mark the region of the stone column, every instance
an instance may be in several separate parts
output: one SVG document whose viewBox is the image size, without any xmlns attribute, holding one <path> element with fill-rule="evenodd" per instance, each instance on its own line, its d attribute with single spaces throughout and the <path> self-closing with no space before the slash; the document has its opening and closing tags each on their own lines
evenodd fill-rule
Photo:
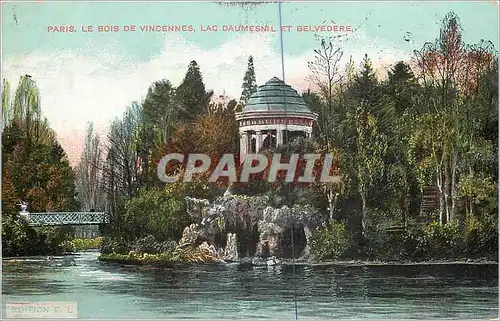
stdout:
<svg viewBox="0 0 500 321">
<path fill-rule="evenodd" d="M 310 131 L 306 131 L 306 138 L 311 138 L 312 134 L 312 130 L 308 130 Z"/>
<path fill-rule="evenodd" d="M 283 145 L 283 131 L 281 129 L 277 129 L 276 132 L 276 147 L 282 145 Z"/>
<path fill-rule="evenodd" d="M 248 150 L 248 133 L 246 132 L 240 132 L 240 163 L 242 163 L 246 154 L 247 154 Z"/>
<path fill-rule="evenodd" d="M 259 129 L 257 132 L 256 130 L 256 152 L 257 154 L 262 147 L 262 133 Z"/>
</svg>

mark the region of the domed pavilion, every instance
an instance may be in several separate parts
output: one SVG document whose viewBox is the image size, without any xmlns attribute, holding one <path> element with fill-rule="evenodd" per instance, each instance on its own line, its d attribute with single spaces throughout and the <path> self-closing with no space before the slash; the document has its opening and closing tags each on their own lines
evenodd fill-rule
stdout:
<svg viewBox="0 0 500 321">
<path fill-rule="evenodd" d="M 289 140 L 299 136 L 306 137 L 311 137 L 313 125 L 317 119 L 317 115 L 310 110 L 303 99 L 295 89 L 285 83 L 277 77 L 273 77 L 263 85 L 258 87 L 257 91 L 252 94 L 240 113 L 236 113 L 236 119 L 239 125 L 240 143 L 240 159 L 242 162 L 246 154 L 251 153 L 257 153 L 264 148 L 276 147 L 285 143 L 286 137 Z"/>
</svg>

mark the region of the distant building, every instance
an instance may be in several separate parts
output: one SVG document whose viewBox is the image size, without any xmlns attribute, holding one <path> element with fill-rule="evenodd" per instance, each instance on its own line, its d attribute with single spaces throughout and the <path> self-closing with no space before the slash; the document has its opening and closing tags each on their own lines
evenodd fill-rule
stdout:
<svg viewBox="0 0 500 321">
<path fill-rule="evenodd" d="M 317 115 L 310 110 L 301 96 L 290 86 L 286 84 L 277 77 L 273 77 L 252 94 L 241 112 L 235 114 L 238 122 L 240 138 L 240 161 L 248 153 L 257 153 L 263 148 L 276 147 L 287 142 L 284 137 L 293 138 L 298 136 L 311 137 L 313 125 L 317 119 Z"/>
</svg>

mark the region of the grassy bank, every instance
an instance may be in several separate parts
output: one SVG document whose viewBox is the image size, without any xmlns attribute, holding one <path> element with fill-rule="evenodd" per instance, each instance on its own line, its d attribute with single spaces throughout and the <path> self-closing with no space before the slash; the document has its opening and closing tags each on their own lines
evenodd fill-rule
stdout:
<svg viewBox="0 0 500 321">
<path fill-rule="evenodd" d="M 99 260 L 102 261 L 124 264 L 129 264 L 140 265 L 145 264 L 160 265 L 178 263 L 212 263 L 223 262 L 205 250 L 197 248 L 185 248 L 183 249 L 176 249 L 175 251 L 164 253 L 154 254 L 131 251 L 127 254 L 109 253 L 104 253 L 99 256 Z"/>
<path fill-rule="evenodd" d="M 112 254 L 101 254 L 98 259 L 104 262 L 117 263 L 127 265 L 145 265 L 166 266 L 170 265 L 176 262 L 172 261 L 172 260 L 170 255 L 160 254 L 162 255 L 154 254 L 149 254 L 145 253 L 144 256 L 134 256 L 123 254 L 110 253 Z"/>
<path fill-rule="evenodd" d="M 62 245 L 66 252 L 74 252 L 93 249 L 100 249 L 102 245 L 104 238 L 102 237 L 96 237 L 98 238 L 86 239 L 78 239 L 80 238 L 69 240 L 71 241 L 65 241 Z"/>
</svg>

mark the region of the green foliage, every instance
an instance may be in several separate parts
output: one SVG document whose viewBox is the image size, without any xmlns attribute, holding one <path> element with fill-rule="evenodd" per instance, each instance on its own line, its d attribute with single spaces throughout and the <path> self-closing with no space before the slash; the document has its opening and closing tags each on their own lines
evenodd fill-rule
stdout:
<svg viewBox="0 0 500 321">
<path fill-rule="evenodd" d="M 70 166 L 65 152 L 57 140 L 46 119 L 42 116 L 39 91 L 34 80 L 29 75 L 25 75 L 20 78 L 13 102 L 8 101 L 7 93 L 3 93 L 2 109 L 8 111 L 8 118 L 2 139 L 2 207 L 2 251 L 5 256 L 34 255 L 40 254 L 59 253 L 64 252 L 61 243 L 68 240 L 72 231 L 62 227 L 39 228 L 33 229 L 24 220 L 17 216 L 19 200 L 24 200 L 28 202 L 28 210 L 32 212 L 57 211 L 71 211 L 79 207 L 75 199 L 75 179 L 73 171 Z"/>
<path fill-rule="evenodd" d="M 16 218 L 12 215 L 2 215 L 2 254 L 4 257 L 15 256 L 24 256 L 32 254 L 31 249 L 33 244 L 36 244 L 37 240 L 37 236 L 35 231 L 29 227 L 25 220 L 18 218 Z"/>
<path fill-rule="evenodd" d="M 351 242 L 350 235 L 346 227 L 345 223 L 339 222 L 331 222 L 325 227 L 317 230 L 313 232 L 310 243 L 311 251 L 316 258 L 322 261 L 333 260 L 338 260 L 349 248 Z"/>
<path fill-rule="evenodd" d="M 114 253 L 104 254 L 104 253 L 100 255 L 99 260 L 104 261 L 116 262 L 123 263 L 133 264 L 150 263 L 166 263 L 181 262 L 200 263 L 213 261 L 203 256 L 203 253 L 193 252 L 186 252 L 181 255 L 175 255 L 172 253 L 161 253 L 157 254 L 145 253 L 140 253 L 132 251 L 126 254 L 120 254 Z"/>
<path fill-rule="evenodd" d="M 101 253 L 105 254 L 116 253 L 127 253 L 130 251 L 131 245 L 129 245 L 127 241 L 120 235 L 118 236 L 113 235 L 111 236 L 104 237 L 104 238 L 101 249 Z"/>
<path fill-rule="evenodd" d="M 152 234 L 147 236 L 136 241 L 132 246 L 132 251 L 139 253 L 147 253 L 154 254 L 169 253 L 173 251 L 177 245 L 176 241 L 171 241 L 157 242 Z"/>
<path fill-rule="evenodd" d="M 11 114 L 12 112 L 10 106 L 10 84 L 8 80 L 4 78 L 2 84 L 2 116 L 3 124 L 8 124 L 11 120 L 12 115 Z"/>
<path fill-rule="evenodd" d="M 427 239 L 422 225 L 417 224 L 415 225 L 411 225 L 407 228 L 403 234 L 401 239 L 401 243 L 394 243 L 397 245 L 393 248 L 401 248 L 401 251 L 399 252 L 400 258 L 413 261 L 417 261 L 425 259 L 427 256 L 427 245 L 428 241 Z"/>
<path fill-rule="evenodd" d="M 488 214 L 497 212 L 497 206 L 498 202 L 497 193 L 497 186 L 490 178 L 482 177 L 478 177 L 470 174 L 463 176 L 459 183 L 459 197 L 463 199 L 466 211 L 469 216 L 476 214 L 480 215 L 482 211 Z"/>
<path fill-rule="evenodd" d="M 126 253 L 131 250 L 150 253 L 161 253 L 172 247 L 174 241 L 180 239 L 184 227 L 192 222 L 186 210 L 185 196 L 212 199 L 216 190 L 198 182 L 168 184 L 165 189 L 143 189 L 139 191 L 138 195 L 125 201 L 123 208 L 119 210 L 119 214 L 116 218 L 116 222 L 109 227 L 102 248 L 102 253 Z"/>
<path fill-rule="evenodd" d="M 178 197 L 173 196 L 165 190 L 144 190 L 140 191 L 139 195 L 127 201 L 125 205 L 125 212 L 122 220 L 126 222 L 129 237 L 134 238 L 140 238 L 148 235 L 152 235 L 158 240 L 167 240 L 179 238 L 183 228 L 190 223 L 190 219 L 187 214 L 184 200 Z"/>
<path fill-rule="evenodd" d="M 191 121 L 204 112 L 204 111 L 208 105 L 213 94 L 213 91 L 206 91 L 201 72 L 197 62 L 193 60 L 190 63 L 184 79 L 177 89 L 176 92 L 177 101 L 181 104 L 182 108 L 180 111 L 179 116 L 180 120 L 187 121 Z"/>
<path fill-rule="evenodd" d="M 65 227 L 50 227 L 36 228 L 30 227 L 26 221 L 22 218 L 9 215 L 2 216 L 2 255 L 6 257 L 13 256 L 25 256 L 55 254 L 61 254 L 68 251 L 66 244 L 71 238 L 72 232 L 71 228 Z"/>
<path fill-rule="evenodd" d="M 1 209 L 2 213 L 4 213 L 3 217 L 9 216 L 13 216 L 19 210 L 19 206 L 17 204 L 18 200 L 17 199 L 17 194 L 11 181 L 10 172 L 8 167 L 4 166 L 4 169 L 2 173 L 2 185 L 1 192 L 2 190 Z"/>
<path fill-rule="evenodd" d="M 92 249 L 100 249 L 103 243 L 104 238 L 102 237 L 95 237 L 97 238 L 87 239 L 74 239 L 67 241 L 64 242 L 60 245 L 65 249 L 67 249 L 67 252 L 73 252 Z"/>
<path fill-rule="evenodd" d="M 214 256 L 206 249 L 199 247 L 188 246 L 186 247 L 178 246 L 173 243 L 169 243 L 167 247 L 164 248 L 164 251 L 150 252 L 144 252 L 137 250 L 132 250 L 126 253 L 104 253 L 100 255 L 99 260 L 106 261 L 135 264 L 148 263 L 162 263 L 183 262 L 196 263 L 217 262 L 221 262 L 218 258 Z M 149 237 L 149 240 L 143 239 L 147 243 L 153 241 Z M 148 250 L 152 250 L 149 247 Z"/>
<path fill-rule="evenodd" d="M 465 243 L 467 254 L 473 257 L 485 256 L 494 259 L 498 258 L 498 217 L 496 213 L 492 215 L 487 215 L 477 218 L 469 216 L 466 222 L 466 226 Z"/>
<path fill-rule="evenodd" d="M 75 169 L 77 197 L 81 210 L 88 211 L 92 209 L 96 211 L 103 211 L 105 206 L 104 201 L 105 194 L 103 189 L 103 185 L 101 181 L 102 173 L 102 151 L 102 144 L 98 135 L 95 131 L 93 123 L 89 123 L 87 129 L 84 147 L 78 164 Z"/>
<path fill-rule="evenodd" d="M 172 254 L 170 253 L 153 254 L 147 253 L 137 253 L 132 251 L 126 254 L 112 253 L 104 253 L 99 256 L 99 260 L 104 261 L 116 262 L 125 263 L 132 263 L 153 262 L 172 262 Z"/>
<path fill-rule="evenodd" d="M 257 92 L 257 87 L 255 71 L 253 63 L 253 58 L 251 55 L 248 59 L 248 65 L 247 70 L 244 77 L 242 87 L 242 91 L 240 99 L 240 103 L 241 105 L 245 105 L 252 93 L 253 94 L 256 90 Z"/>
<path fill-rule="evenodd" d="M 457 220 L 441 225 L 437 221 L 426 225 L 414 223 L 404 230 L 398 231 L 391 231 L 386 228 L 380 228 L 376 230 L 370 229 L 367 234 L 366 254 L 368 258 L 383 260 L 400 260 L 419 261 L 439 258 L 440 259 L 464 259 L 468 253 L 474 254 L 479 253 L 487 254 L 493 252 L 484 248 L 478 249 L 478 252 L 473 252 L 472 247 L 481 242 L 486 247 L 491 246 L 494 239 L 494 233 L 488 238 L 480 240 L 476 237 L 479 227 L 471 227 L 468 233 L 472 238 L 466 243 Z M 490 223 L 488 232 L 492 232 L 496 227 Z M 481 230 L 480 234 L 486 231 Z M 487 234 L 481 234 L 483 237 Z"/>
<path fill-rule="evenodd" d="M 426 255 L 429 257 L 434 257 L 451 258 L 463 255 L 464 245 L 463 239 L 458 220 L 441 225 L 437 222 L 434 222 L 424 227 L 424 239 L 426 251 Z"/>
</svg>

